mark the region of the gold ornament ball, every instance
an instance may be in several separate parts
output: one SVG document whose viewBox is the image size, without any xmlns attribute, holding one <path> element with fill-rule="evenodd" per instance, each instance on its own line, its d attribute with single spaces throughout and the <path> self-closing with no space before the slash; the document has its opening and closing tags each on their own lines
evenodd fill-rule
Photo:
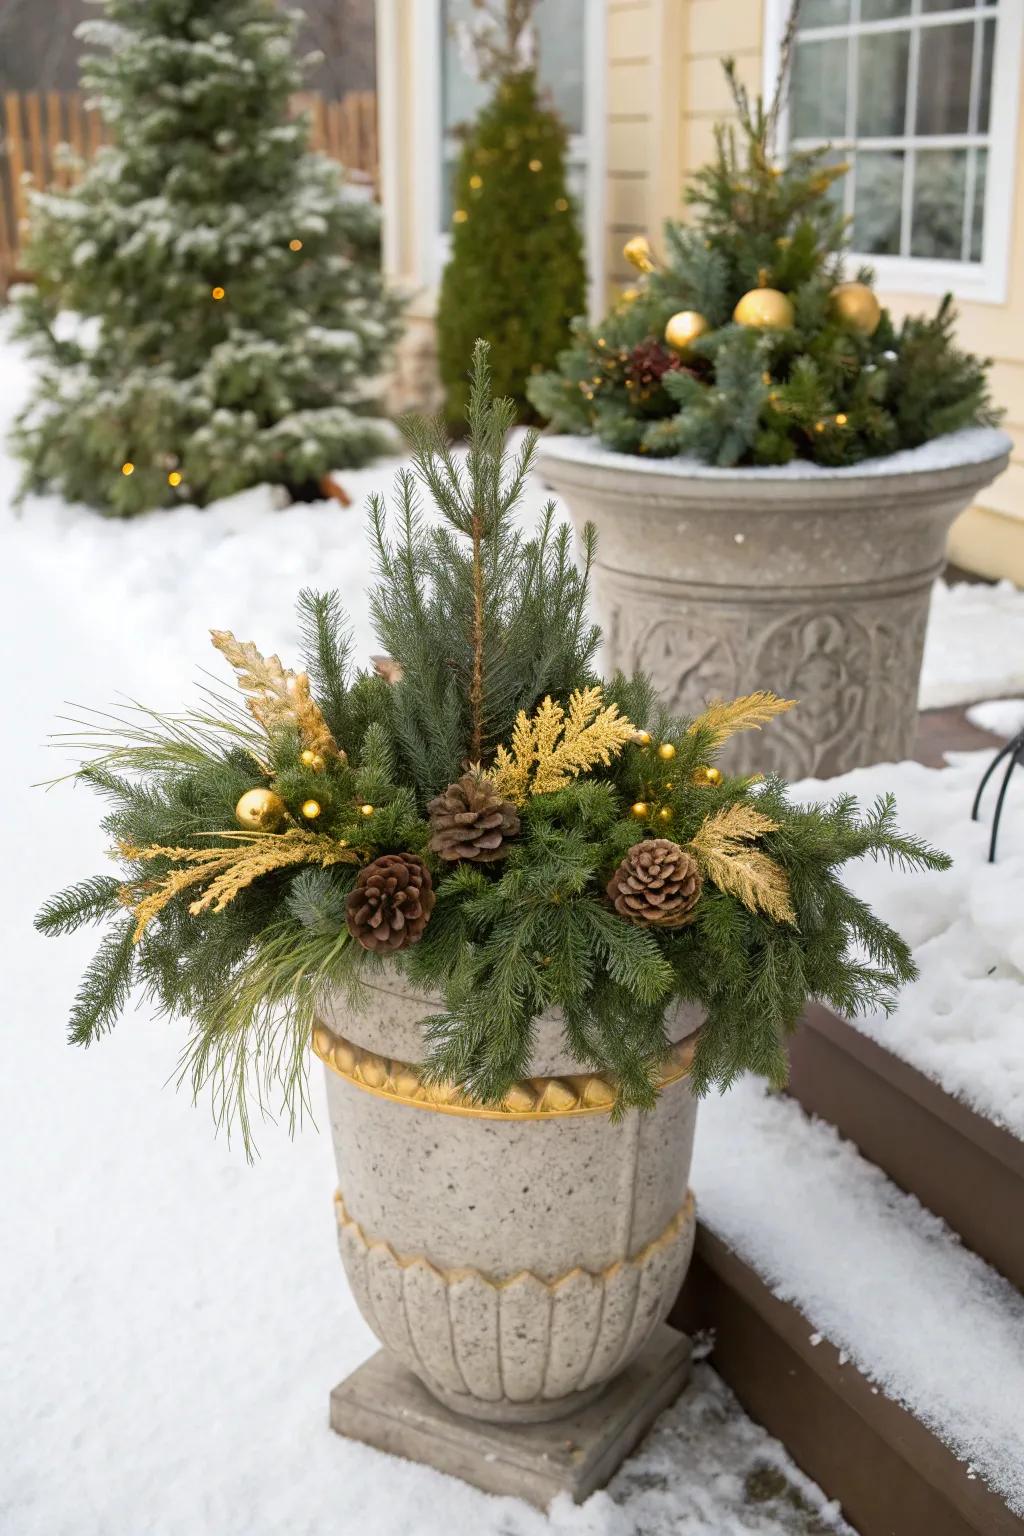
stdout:
<svg viewBox="0 0 1024 1536">
<path fill-rule="evenodd" d="M 643 747 L 650 746 L 652 739 L 651 734 L 645 730 L 637 730 L 634 734 L 633 740 L 639 745 Z"/>
<path fill-rule="evenodd" d="M 694 783 L 701 785 L 716 786 L 721 783 L 723 776 L 721 770 L 714 766 L 703 766 L 695 771 L 693 778 Z"/>
<path fill-rule="evenodd" d="M 287 808 L 283 799 L 272 790 L 260 787 L 247 790 L 237 802 L 235 809 L 236 818 L 240 825 L 248 830 L 273 831 L 278 828 L 287 815 Z"/>
<path fill-rule="evenodd" d="M 311 798 L 304 802 L 301 808 L 303 817 L 309 820 L 315 820 L 321 813 L 322 808 L 319 802 Z"/>
<path fill-rule="evenodd" d="M 623 248 L 623 257 L 639 271 L 645 273 L 651 272 L 656 268 L 647 236 L 641 235 L 636 235 L 626 242 Z"/>
<path fill-rule="evenodd" d="M 832 306 L 835 312 L 845 324 L 867 336 L 872 336 L 879 324 L 882 312 L 880 304 L 874 292 L 867 285 L 857 282 L 847 282 L 833 289 L 830 296 Z"/>
<path fill-rule="evenodd" d="M 764 287 L 750 290 L 738 301 L 733 313 L 733 318 L 736 323 L 749 327 L 783 329 L 791 328 L 794 322 L 794 310 L 790 299 L 783 293 L 775 289 Z"/>
<path fill-rule="evenodd" d="M 372 817 L 375 813 L 375 807 L 371 804 L 367 803 L 360 806 L 360 813 L 363 817 L 368 818 Z"/>
<path fill-rule="evenodd" d="M 665 761 L 671 760 L 676 754 L 676 748 L 671 742 L 666 742 L 659 745 L 658 750 L 658 756 Z"/>
<path fill-rule="evenodd" d="M 638 820 L 645 820 L 649 814 L 649 806 L 646 802 L 638 801 L 631 806 L 631 813 L 634 818 Z"/>
<path fill-rule="evenodd" d="M 300 755 L 300 760 L 303 765 L 313 771 L 318 773 L 323 771 L 325 767 L 325 758 L 321 753 L 311 749 L 304 749 Z"/>
<path fill-rule="evenodd" d="M 662 807 L 658 813 L 658 820 L 666 824 L 671 822 L 673 818 L 673 810 L 669 807 Z"/>
<path fill-rule="evenodd" d="M 685 310 L 673 314 L 667 322 L 664 335 L 667 344 L 678 351 L 685 351 L 702 335 L 710 329 L 709 324 L 705 317 L 697 311 Z"/>
</svg>

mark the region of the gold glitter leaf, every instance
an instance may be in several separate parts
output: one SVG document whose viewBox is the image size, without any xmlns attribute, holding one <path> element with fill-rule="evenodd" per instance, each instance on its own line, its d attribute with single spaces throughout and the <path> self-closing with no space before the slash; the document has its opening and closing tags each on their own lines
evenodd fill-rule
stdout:
<svg viewBox="0 0 1024 1536">
<path fill-rule="evenodd" d="M 713 733 L 712 747 L 718 747 L 738 731 L 757 728 L 792 708 L 797 701 L 783 699 L 768 691 L 759 691 L 732 701 L 717 700 L 711 703 L 704 712 L 691 723 L 688 731 L 708 730 Z"/>
<path fill-rule="evenodd" d="M 252 642 L 239 642 L 230 631 L 211 630 L 213 645 L 222 653 L 237 673 L 239 686 L 246 696 L 249 710 L 267 732 L 287 726 L 297 728 L 304 747 L 330 757 L 339 756 L 338 746 L 318 706 L 312 698 L 308 675 L 285 669 L 277 656 L 264 657 Z"/>
<path fill-rule="evenodd" d="M 747 804 L 737 802 L 706 818 L 689 845 L 707 877 L 724 892 L 736 897 L 751 911 L 761 911 L 778 922 L 796 925 L 788 877 L 783 867 L 763 851 L 749 846 L 758 838 L 777 829 L 780 824 Z"/>
</svg>

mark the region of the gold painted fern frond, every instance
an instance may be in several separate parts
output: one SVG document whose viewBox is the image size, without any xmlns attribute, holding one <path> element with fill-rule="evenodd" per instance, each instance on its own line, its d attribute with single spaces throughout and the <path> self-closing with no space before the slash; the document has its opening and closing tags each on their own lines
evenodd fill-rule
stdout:
<svg viewBox="0 0 1024 1536">
<path fill-rule="evenodd" d="M 780 864 L 763 851 L 750 846 L 756 839 L 779 828 L 779 823 L 747 804 L 736 803 L 708 817 L 691 840 L 690 847 L 708 878 L 723 891 L 738 898 L 751 911 L 762 911 L 778 922 L 796 925 L 788 876 Z"/>
<path fill-rule="evenodd" d="M 246 696 L 249 710 L 268 733 L 284 726 L 292 726 L 297 729 L 304 746 L 325 756 L 338 756 L 339 749 L 323 715 L 311 695 L 308 675 L 285 669 L 277 656 L 264 657 L 252 642 L 239 642 L 230 631 L 210 630 L 213 643 L 236 671 L 239 687 Z"/>
<path fill-rule="evenodd" d="M 514 727 L 510 748 L 499 746 L 490 775 L 500 793 L 520 806 L 532 795 L 555 792 L 600 762 L 607 766 L 635 736 L 635 726 L 619 713 L 617 705 L 604 706 L 602 688 L 594 686 L 572 693 L 567 710 L 548 695 L 530 718 L 521 710 Z"/>
<path fill-rule="evenodd" d="M 694 719 L 689 728 L 691 734 L 701 729 L 713 732 L 713 746 L 717 748 L 737 732 L 760 727 L 793 707 L 797 701 L 782 699 L 771 692 L 762 690 L 731 701 L 718 700 L 711 703 L 701 715 Z"/>
<path fill-rule="evenodd" d="M 206 890 L 188 906 L 190 914 L 197 915 L 209 910 L 220 912 L 243 890 L 263 875 L 298 864 L 314 864 L 326 867 L 340 863 L 361 863 L 363 853 L 333 839 L 301 829 L 292 829 L 280 834 L 229 834 L 234 840 L 231 846 L 198 849 L 153 845 L 142 848 L 121 844 L 118 851 L 125 860 L 147 862 L 161 857 L 183 865 L 157 880 L 133 906 L 136 922 L 132 940 L 138 944 L 150 922 L 177 896 L 194 885 L 210 881 Z"/>
</svg>

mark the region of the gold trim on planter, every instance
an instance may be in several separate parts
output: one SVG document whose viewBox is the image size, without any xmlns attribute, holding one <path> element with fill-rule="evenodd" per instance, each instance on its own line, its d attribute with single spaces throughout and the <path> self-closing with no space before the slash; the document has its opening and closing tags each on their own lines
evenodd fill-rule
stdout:
<svg viewBox="0 0 1024 1536">
<path fill-rule="evenodd" d="M 442 1113 L 503 1120 L 543 1119 L 608 1112 L 615 1102 L 616 1090 L 613 1080 L 597 1073 L 523 1079 L 512 1086 L 501 1106 L 480 1104 L 467 1098 L 453 1085 L 424 1084 L 420 1067 L 387 1058 L 349 1042 L 321 1023 L 312 1032 L 313 1049 L 328 1067 L 359 1088 L 385 1098 Z M 658 1083 L 659 1090 L 689 1074 L 698 1036 L 694 1034 L 672 1046 L 665 1060 Z"/>
<path fill-rule="evenodd" d="M 606 1282 L 623 1267 L 641 1268 L 658 1252 L 674 1243 L 686 1227 L 692 1226 L 695 1220 L 695 1198 L 692 1190 L 688 1190 L 684 1203 L 671 1219 L 662 1232 L 636 1252 L 614 1261 L 598 1271 L 587 1270 L 578 1265 L 550 1279 L 537 1275 L 534 1271 L 525 1269 L 503 1279 L 498 1279 L 469 1265 L 443 1269 L 421 1254 L 401 1255 L 385 1240 L 368 1237 L 361 1226 L 349 1213 L 340 1190 L 333 1195 L 339 1234 L 347 1234 L 365 1255 L 374 1250 L 384 1251 L 398 1268 L 405 1269 L 420 1265 L 432 1270 L 448 1285 L 470 1277 L 478 1278 L 493 1290 L 503 1290 L 525 1279 L 533 1280 L 553 1292 L 578 1275 L 583 1275 Z"/>
</svg>

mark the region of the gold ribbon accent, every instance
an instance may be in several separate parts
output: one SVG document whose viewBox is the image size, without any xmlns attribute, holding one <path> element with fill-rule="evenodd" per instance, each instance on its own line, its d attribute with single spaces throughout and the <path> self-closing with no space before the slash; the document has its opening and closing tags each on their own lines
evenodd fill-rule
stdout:
<svg viewBox="0 0 1024 1536">
<path fill-rule="evenodd" d="M 442 1113 L 500 1120 L 536 1120 L 609 1112 L 614 1105 L 617 1091 L 613 1078 L 595 1073 L 523 1079 L 512 1085 L 502 1105 L 482 1104 L 466 1097 L 455 1085 L 424 1084 L 419 1066 L 390 1059 L 353 1044 L 321 1023 L 312 1031 L 313 1050 L 330 1069 L 363 1090 L 391 1100 Z M 689 1074 L 697 1041 L 696 1033 L 672 1046 L 664 1061 L 657 1085 L 658 1091 Z"/>
</svg>

